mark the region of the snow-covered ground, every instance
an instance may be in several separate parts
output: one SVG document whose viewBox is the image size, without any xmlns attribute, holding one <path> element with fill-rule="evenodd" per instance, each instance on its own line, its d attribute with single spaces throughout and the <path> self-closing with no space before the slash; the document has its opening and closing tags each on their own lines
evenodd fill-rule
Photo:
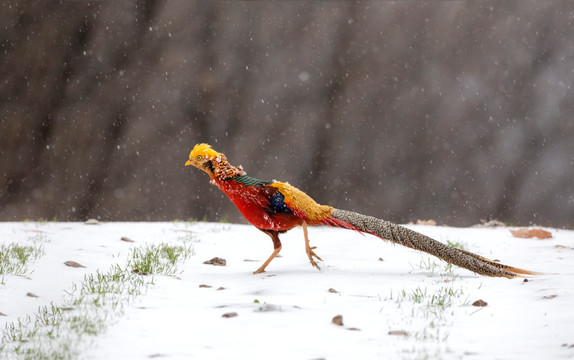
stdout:
<svg viewBox="0 0 574 360">
<path fill-rule="evenodd" d="M 81 282 L 85 274 L 107 269 L 114 264 L 124 264 L 131 248 L 153 243 L 192 241 L 195 254 L 179 267 L 183 272 L 175 277 L 161 276 L 119 316 L 111 320 L 106 332 L 81 344 L 81 358 L 94 359 L 349 359 L 443 358 L 448 359 L 574 359 L 574 231 L 549 229 L 554 238 L 543 240 L 514 238 L 508 228 L 456 228 L 413 225 L 409 227 L 443 242 L 461 243 L 467 249 L 510 265 L 547 273 L 527 280 L 482 277 L 460 268 L 447 269 L 444 263 L 427 255 L 348 230 L 320 227 L 310 229 L 311 242 L 323 260 L 320 271 L 310 266 L 304 250 L 302 229 L 295 229 L 281 236 L 284 249 L 263 274 L 251 274 L 272 252 L 270 238 L 251 226 L 214 223 L 104 223 L 96 226 L 79 223 L 27 223 L 0 223 L 0 244 L 42 242 L 45 254 L 29 266 L 32 273 L 26 276 L 5 276 L 0 293 L 0 329 L 49 304 L 64 304 L 74 283 Z M 226 259 L 227 266 L 215 266 L 202 263 L 214 257 Z M 65 261 L 74 261 L 86 267 L 77 268 L 64 265 Z M 479 298 L 489 304 L 483 307 L 471 306 Z M 336 315 L 342 315 L 343 326 L 331 322 Z M 135 242 L 121 241 L 123 236 Z"/>
</svg>

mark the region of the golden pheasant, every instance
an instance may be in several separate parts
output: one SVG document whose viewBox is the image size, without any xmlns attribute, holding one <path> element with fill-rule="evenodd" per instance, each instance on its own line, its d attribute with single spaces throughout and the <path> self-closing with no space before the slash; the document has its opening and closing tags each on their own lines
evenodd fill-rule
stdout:
<svg viewBox="0 0 574 360">
<path fill-rule="evenodd" d="M 192 165 L 206 172 L 210 177 L 210 182 L 220 188 L 232 201 L 247 220 L 257 228 L 270 236 L 273 242 L 274 250 L 270 257 L 253 273 L 262 273 L 281 250 L 279 235 L 299 225 L 303 227 L 306 252 L 312 266 L 319 268 L 315 259 L 323 261 L 313 250 L 317 247 L 311 247 L 308 238 L 307 225 L 325 225 L 355 230 L 364 233 L 368 233 L 383 239 L 431 254 L 447 262 L 487 276 L 512 278 L 523 275 L 535 275 L 536 273 L 498 263 L 473 253 L 446 245 L 420 233 L 384 220 L 319 204 L 302 191 L 286 183 L 274 181 L 265 181 L 247 176 L 241 166 L 235 167 L 230 164 L 225 155 L 214 150 L 207 144 L 197 144 L 192 150 L 185 165 Z"/>
</svg>

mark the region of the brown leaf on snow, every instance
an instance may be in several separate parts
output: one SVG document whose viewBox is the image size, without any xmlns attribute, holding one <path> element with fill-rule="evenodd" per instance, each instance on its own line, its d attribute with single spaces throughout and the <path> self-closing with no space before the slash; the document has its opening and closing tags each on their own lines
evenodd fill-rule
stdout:
<svg viewBox="0 0 574 360">
<path fill-rule="evenodd" d="M 215 257 L 203 263 L 204 264 L 205 264 L 217 266 L 226 266 L 226 260 L 218 257 Z"/>
<path fill-rule="evenodd" d="M 488 305 L 489 304 L 485 301 L 481 299 L 479 299 L 472 303 L 472 306 L 480 307 L 484 307 Z"/>
<path fill-rule="evenodd" d="M 521 228 L 520 229 L 514 230 L 510 230 L 510 231 L 514 237 L 521 238 L 531 238 L 535 237 L 539 239 L 543 239 L 552 238 L 552 234 L 548 231 L 539 228 L 535 229 Z"/>
<path fill-rule="evenodd" d="M 84 268 L 86 267 L 74 261 L 67 261 L 63 263 L 65 264 L 65 265 L 70 267 L 79 268 Z"/>
<path fill-rule="evenodd" d="M 337 315 L 332 319 L 332 323 L 339 326 L 343 326 L 343 319 L 342 315 Z"/>
<path fill-rule="evenodd" d="M 404 330 L 390 330 L 388 333 L 388 335 L 403 336 L 408 336 L 408 332 L 407 332 Z"/>
</svg>

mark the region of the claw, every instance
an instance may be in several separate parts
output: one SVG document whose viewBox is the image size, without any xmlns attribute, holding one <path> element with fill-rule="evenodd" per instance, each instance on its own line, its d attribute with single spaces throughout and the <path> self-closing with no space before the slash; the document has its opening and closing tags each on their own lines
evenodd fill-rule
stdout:
<svg viewBox="0 0 574 360">
<path fill-rule="evenodd" d="M 312 250 L 316 248 L 317 247 L 307 247 L 306 251 L 309 259 L 312 265 L 318 269 L 320 269 L 320 267 L 314 259 L 315 258 L 320 261 L 324 261 Z"/>
<path fill-rule="evenodd" d="M 314 258 L 315 258 L 320 261 L 323 261 L 313 250 L 317 248 L 316 246 L 311 247 L 309 241 L 306 223 L 304 221 L 302 225 L 303 226 L 305 241 L 305 249 L 308 257 L 312 266 L 318 268 L 316 269 L 320 269 L 320 267 L 317 263 Z"/>
</svg>

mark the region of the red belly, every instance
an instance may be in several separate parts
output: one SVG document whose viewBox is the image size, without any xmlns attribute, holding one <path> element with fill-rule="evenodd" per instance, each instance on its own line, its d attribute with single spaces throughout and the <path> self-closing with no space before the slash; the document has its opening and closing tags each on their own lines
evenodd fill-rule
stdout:
<svg viewBox="0 0 574 360">
<path fill-rule="evenodd" d="M 219 181 L 215 180 L 215 184 L 230 198 L 245 218 L 252 224 L 258 228 L 266 230 L 273 230 L 284 231 L 289 230 L 301 224 L 301 219 L 296 216 L 291 212 L 285 212 L 277 213 L 272 211 L 268 200 L 262 186 L 245 186 L 241 184 L 237 184 L 234 180 L 228 181 Z"/>
</svg>

